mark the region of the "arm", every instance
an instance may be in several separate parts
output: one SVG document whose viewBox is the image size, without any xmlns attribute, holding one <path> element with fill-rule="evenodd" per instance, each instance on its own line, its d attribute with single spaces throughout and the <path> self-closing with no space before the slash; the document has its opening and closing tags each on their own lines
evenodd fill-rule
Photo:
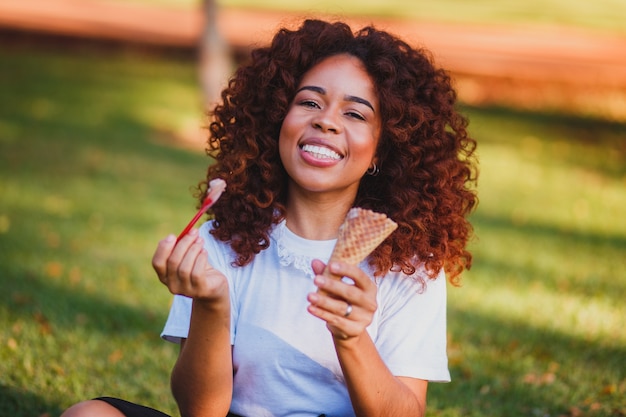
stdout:
<svg viewBox="0 0 626 417">
<path fill-rule="evenodd" d="M 188 338 L 182 343 L 180 353 L 171 375 L 171 387 L 182 416 L 223 416 L 227 414 L 232 396 L 232 359 L 230 343 L 230 308 L 228 284 L 224 275 L 209 264 L 206 252 L 203 248 L 203 243 L 195 228 L 177 244 L 174 236 L 169 237 L 159 243 L 152 262 L 161 282 L 174 294 L 184 295 L 193 298 L 193 305 Z"/>
<path fill-rule="evenodd" d="M 333 263 L 329 266 L 334 275 L 351 277 L 356 285 L 349 285 L 342 282 L 326 278 L 322 275 L 323 263 L 314 261 L 313 268 L 317 275 L 315 281 L 316 285 L 327 295 L 316 293 L 309 294 L 309 311 L 314 315 L 326 321 L 333 338 L 338 358 L 342 368 L 354 410 L 357 416 L 370 416 L 396 415 L 420 417 L 424 415 L 426 403 L 427 381 L 421 379 L 394 376 L 385 365 L 366 329 L 371 322 L 376 308 L 376 285 L 357 267 L 341 263 Z M 347 318 L 345 314 L 348 303 L 352 304 L 352 312 Z"/>
<path fill-rule="evenodd" d="M 334 339 L 338 357 L 344 374 L 356 416 L 413 416 L 420 417 L 424 415 L 426 405 L 427 381 L 414 378 L 396 377 L 392 375 L 380 357 L 374 344 L 368 334 L 365 332 L 359 337 L 347 339 Z"/>
</svg>

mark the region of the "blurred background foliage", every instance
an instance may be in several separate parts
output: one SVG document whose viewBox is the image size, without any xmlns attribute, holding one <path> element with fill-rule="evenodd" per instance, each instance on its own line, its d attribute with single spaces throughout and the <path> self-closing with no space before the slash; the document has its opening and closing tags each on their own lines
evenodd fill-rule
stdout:
<svg viewBox="0 0 626 417">
<path fill-rule="evenodd" d="M 398 18 L 420 21 L 436 21 L 456 23 L 469 23 L 541 25 L 564 25 L 591 29 L 601 31 L 626 33 L 626 27 L 623 20 L 626 15 L 626 2 L 619 0 L 599 0 L 592 2 L 581 0 L 568 1 L 558 0 L 528 0 L 524 1 L 506 0 L 495 2 L 488 0 L 477 0 L 469 2 L 462 0 L 445 0 L 439 1 L 407 0 L 345 0 L 341 2 L 330 0 L 302 0 L 295 2 L 280 0 L 265 0 L 261 2 L 253 0 L 217 0 L 219 7 L 235 7 L 239 8 L 296 12 L 318 12 L 341 15 L 359 15 Z M 142 4 L 149 3 L 175 8 L 184 8 L 197 7 L 198 0 L 104 0 L 130 2 Z"/>
</svg>

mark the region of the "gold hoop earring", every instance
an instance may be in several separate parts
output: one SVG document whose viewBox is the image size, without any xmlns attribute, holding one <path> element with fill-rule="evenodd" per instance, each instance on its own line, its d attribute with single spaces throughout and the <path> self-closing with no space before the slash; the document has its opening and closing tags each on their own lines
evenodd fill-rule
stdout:
<svg viewBox="0 0 626 417">
<path fill-rule="evenodd" d="M 379 174 L 380 170 L 376 164 L 374 163 L 372 167 L 368 168 L 367 172 L 365 173 L 371 176 L 376 176 Z"/>
</svg>

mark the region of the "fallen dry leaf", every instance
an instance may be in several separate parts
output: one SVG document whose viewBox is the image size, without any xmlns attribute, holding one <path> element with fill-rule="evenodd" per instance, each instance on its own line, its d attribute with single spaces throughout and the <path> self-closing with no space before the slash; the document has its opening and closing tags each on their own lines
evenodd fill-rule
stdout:
<svg viewBox="0 0 626 417">
<path fill-rule="evenodd" d="M 33 315 L 35 320 L 39 325 L 40 332 L 44 335 L 48 335 L 52 333 L 52 328 L 50 323 L 43 313 L 39 312 L 35 312 Z"/>
<path fill-rule="evenodd" d="M 59 278 L 62 274 L 63 270 L 63 266 L 60 262 L 54 261 L 50 261 L 52 262 L 48 262 L 45 266 L 45 269 L 46 275 L 52 278 Z"/>
<path fill-rule="evenodd" d="M 108 361 L 113 364 L 119 362 L 123 357 L 123 351 L 119 349 L 117 349 L 111 353 L 108 357 Z"/>
</svg>

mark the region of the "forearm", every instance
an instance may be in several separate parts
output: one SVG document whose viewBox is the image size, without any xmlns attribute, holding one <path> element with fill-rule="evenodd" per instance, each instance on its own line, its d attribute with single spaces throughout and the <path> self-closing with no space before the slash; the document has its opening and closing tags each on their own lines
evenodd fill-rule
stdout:
<svg viewBox="0 0 626 417">
<path fill-rule="evenodd" d="M 412 390 L 403 382 L 392 374 L 386 366 L 368 334 L 364 334 L 357 338 L 345 341 L 336 339 L 335 343 L 338 356 L 347 385 L 356 416 L 366 417 L 386 416 L 423 417 L 425 410 L 427 381 L 413 380 L 414 386 Z"/>
<path fill-rule="evenodd" d="M 230 306 L 218 305 L 207 308 L 194 301 L 189 334 L 181 349 L 178 360 L 172 372 L 171 381 L 172 392 L 178 404 L 182 416 L 187 417 L 201 416 L 205 417 L 214 416 L 222 417 L 227 414 L 232 396 L 232 358 L 230 342 Z"/>
</svg>

